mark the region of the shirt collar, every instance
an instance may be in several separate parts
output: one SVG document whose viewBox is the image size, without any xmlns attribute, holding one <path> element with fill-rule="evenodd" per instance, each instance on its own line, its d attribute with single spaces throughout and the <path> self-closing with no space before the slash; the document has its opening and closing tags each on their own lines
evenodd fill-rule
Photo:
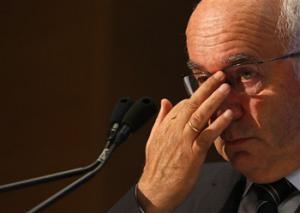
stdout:
<svg viewBox="0 0 300 213">
<path fill-rule="evenodd" d="M 296 189 L 300 191 L 300 168 L 290 174 L 286 178 Z M 250 189 L 253 183 L 253 182 L 247 179 L 246 186 L 243 194 L 242 197 L 246 196 Z"/>
<path fill-rule="evenodd" d="M 248 193 L 253 183 L 254 182 L 252 182 L 247 179 L 246 186 L 243 194 L 242 197 L 245 197 Z"/>
<path fill-rule="evenodd" d="M 296 189 L 300 191 L 300 168 L 298 169 L 286 177 L 289 181 Z"/>
</svg>

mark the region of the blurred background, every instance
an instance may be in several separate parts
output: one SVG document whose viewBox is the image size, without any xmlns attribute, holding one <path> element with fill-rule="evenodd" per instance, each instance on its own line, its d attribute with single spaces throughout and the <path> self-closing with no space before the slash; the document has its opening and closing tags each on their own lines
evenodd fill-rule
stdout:
<svg viewBox="0 0 300 213">
<path fill-rule="evenodd" d="M 180 76 L 186 72 L 185 26 L 193 9 L 197 5 L 198 0 L 148 1 L 133 0 L 129 1 L 99 0 L 82 1 L 76 0 L 12 0 L 0 2 L 0 88 L 1 94 L 0 115 L 0 139 L 1 143 L 0 156 L 0 184 L 43 175 L 86 165 L 95 160 L 103 147 L 111 111 L 116 101 L 123 96 L 130 96 L 135 99 L 145 95 L 152 97 L 159 104 L 161 98 L 169 98 L 174 104 L 186 97 Z M 144 148 L 154 120 L 134 135 L 113 154 L 112 158 L 101 172 L 89 182 L 48 209 L 44 212 L 106 212 L 139 179 L 144 163 Z M 0 212 L 25 212 L 77 178 L 70 179 L 10 192 L 0 193 Z M 212 149 L 207 161 L 220 160 Z"/>
</svg>

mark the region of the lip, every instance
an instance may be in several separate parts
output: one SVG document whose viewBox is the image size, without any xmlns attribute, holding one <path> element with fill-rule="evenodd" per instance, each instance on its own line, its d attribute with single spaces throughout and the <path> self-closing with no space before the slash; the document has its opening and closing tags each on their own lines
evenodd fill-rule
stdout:
<svg viewBox="0 0 300 213">
<path fill-rule="evenodd" d="M 232 146 L 233 145 L 239 145 L 247 142 L 252 139 L 255 139 L 251 137 L 247 137 L 249 138 L 240 138 L 238 139 L 225 141 L 225 144 L 228 145 Z"/>
</svg>

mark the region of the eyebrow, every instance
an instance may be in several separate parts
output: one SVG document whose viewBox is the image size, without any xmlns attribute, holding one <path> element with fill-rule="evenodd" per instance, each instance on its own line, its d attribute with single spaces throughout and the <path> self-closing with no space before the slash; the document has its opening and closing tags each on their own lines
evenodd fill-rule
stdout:
<svg viewBox="0 0 300 213">
<path fill-rule="evenodd" d="M 225 65 L 222 69 L 224 70 L 229 68 L 230 67 L 238 65 L 243 64 L 255 63 L 259 61 L 257 58 L 251 55 L 240 53 L 238 54 L 232 55 L 227 58 L 228 59 L 223 60 L 223 62 Z M 187 66 L 190 70 L 194 71 L 195 70 L 197 71 L 193 73 L 203 72 L 201 73 L 210 73 L 200 64 L 195 62 L 190 59 L 187 62 Z"/>
<path fill-rule="evenodd" d="M 187 67 L 191 70 L 200 70 L 198 71 L 203 70 L 203 66 L 202 66 L 199 64 L 195 62 L 190 59 L 187 61 Z"/>
<path fill-rule="evenodd" d="M 257 58 L 252 55 L 244 54 L 245 53 L 242 53 L 234 55 L 228 57 L 226 60 L 227 67 L 226 65 L 225 69 L 229 67 L 231 67 L 237 65 L 244 64 L 255 63 L 259 62 L 258 58 Z"/>
</svg>

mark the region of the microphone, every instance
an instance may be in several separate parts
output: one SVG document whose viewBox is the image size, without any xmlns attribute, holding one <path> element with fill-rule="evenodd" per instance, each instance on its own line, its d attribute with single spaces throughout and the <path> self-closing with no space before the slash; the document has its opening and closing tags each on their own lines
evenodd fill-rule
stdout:
<svg viewBox="0 0 300 213">
<path fill-rule="evenodd" d="M 128 138 L 129 134 L 137 130 L 151 118 L 156 112 L 156 106 L 152 100 L 148 97 L 144 97 L 137 101 L 130 109 L 126 114 L 123 119 L 121 123 L 121 128 L 117 133 L 115 138 L 113 142 L 111 142 L 110 146 L 104 149 L 99 158 L 98 157 L 99 164 L 96 168 L 79 178 L 75 181 L 59 191 L 47 199 L 27 212 L 34 213 L 39 212 L 50 206 L 52 204 L 69 193 L 73 191 L 80 186 L 96 175 L 97 172 L 103 167 L 114 150 L 123 142 Z"/>
<path fill-rule="evenodd" d="M 129 97 L 124 97 L 120 98 L 114 107 L 111 114 L 110 122 L 111 130 L 115 125 L 119 125 L 121 122 L 124 116 L 131 107 L 133 105 L 134 101 Z"/>
<path fill-rule="evenodd" d="M 59 172 L 34 178 L 28 179 L 6 184 L 0 186 L 0 192 L 5 192 L 27 187 L 58 180 L 86 173 L 96 168 L 99 163 L 97 160 L 92 163 L 86 166 L 64 171 Z M 127 97 L 122 97 L 124 98 L 120 98 L 113 109 L 110 121 L 110 127 L 106 141 L 106 147 L 109 147 L 111 143 L 114 139 L 119 128 L 122 120 L 124 116 L 133 104 L 135 102 L 131 98 Z"/>
<path fill-rule="evenodd" d="M 118 144 L 118 145 L 127 139 L 128 135 L 132 132 L 136 131 L 138 129 L 148 121 L 156 112 L 157 108 L 154 102 L 151 98 L 147 97 L 143 97 L 136 102 L 125 115 L 122 121 L 122 125 L 114 141 L 114 143 Z"/>
<path fill-rule="evenodd" d="M 122 97 L 124 98 L 119 99 L 112 112 L 111 118 L 110 121 L 110 128 L 108 132 L 108 136 L 106 140 L 106 147 L 109 147 L 113 141 L 120 126 L 122 120 L 124 116 L 131 107 L 132 106 L 134 102 L 131 98 L 127 97 Z"/>
</svg>

